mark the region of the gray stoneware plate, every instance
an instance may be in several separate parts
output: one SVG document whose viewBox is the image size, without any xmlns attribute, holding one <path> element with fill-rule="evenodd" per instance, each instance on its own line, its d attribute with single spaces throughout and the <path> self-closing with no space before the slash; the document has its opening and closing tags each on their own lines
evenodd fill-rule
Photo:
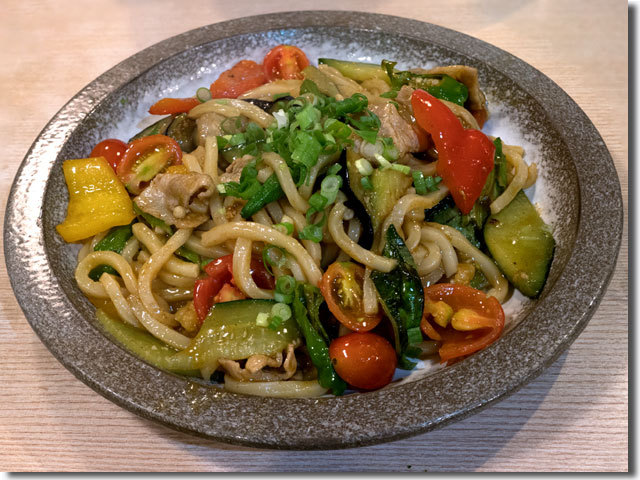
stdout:
<svg viewBox="0 0 640 480">
<path fill-rule="evenodd" d="M 622 230 L 622 199 L 617 174 L 605 144 L 583 111 L 552 81 L 531 66 L 494 46 L 448 29 L 408 19 L 366 13 L 317 11 L 281 13 L 239 19 L 200 28 L 161 42 L 129 58 L 96 79 L 69 101 L 43 130 L 24 159 L 10 193 L 4 229 L 6 262 L 15 294 L 31 326 L 57 359 L 83 382 L 124 408 L 182 431 L 230 443 L 278 449 L 321 449 L 352 447 L 389 441 L 425 432 L 467 416 L 515 391 L 549 366 L 581 332 L 599 304 L 615 266 Z M 386 58 L 400 61 L 400 67 L 461 63 L 477 67 L 493 116 L 486 129 L 501 136 L 506 143 L 524 145 L 528 160 L 537 162 L 542 176 L 530 194 L 542 206 L 544 219 L 553 224 L 557 247 L 549 279 L 541 298 L 534 302 L 511 302 L 511 325 L 501 339 L 488 348 L 450 367 L 437 370 L 423 369 L 376 392 L 351 394 L 340 398 L 281 399 L 241 396 L 157 370 L 122 349 L 101 332 L 94 318 L 94 309 L 73 282 L 77 246 L 65 244 L 54 229 L 66 213 L 67 193 L 60 164 L 66 159 L 87 157 L 95 143 L 107 137 L 128 138 L 151 103 L 162 96 L 188 96 L 241 58 L 261 59 L 268 48 L 281 43 L 299 44 L 315 62 L 318 56 L 376 61 Z"/>
</svg>

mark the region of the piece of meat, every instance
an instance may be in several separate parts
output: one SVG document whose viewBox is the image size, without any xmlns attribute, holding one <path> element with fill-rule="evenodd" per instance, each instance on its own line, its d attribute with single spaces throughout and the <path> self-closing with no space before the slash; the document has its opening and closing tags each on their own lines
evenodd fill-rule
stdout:
<svg viewBox="0 0 640 480">
<path fill-rule="evenodd" d="M 219 179 L 220 183 L 233 182 L 239 182 L 243 168 L 252 161 L 254 157 L 250 155 L 245 155 L 242 157 L 234 159 L 232 163 L 226 168 L 225 173 L 221 174 Z"/>
<path fill-rule="evenodd" d="M 464 84 L 468 88 L 469 96 L 465 106 L 471 113 L 481 128 L 489 117 L 489 112 L 487 106 L 486 97 L 479 87 L 478 72 L 476 68 L 462 65 L 446 66 L 436 67 L 429 70 L 420 69 L 412 70 L 417 73 L 445 74 Z"/>
<path fill-rule="evenodd" d="M 393 103 L 389 102 L 385 104 L 380 104 L 370 105 L 369 109 L 379 117 L 381 124 L 379 131 L 379 137 L 391 137 L 397 150 L 401 156 L 408 152 L 416 152 L 420 150 L 420 144 L 417 135 L 412 126 L 410 121 L 404 118 Z"/>
<path fill-rule="evenodd" d="M 185 174 L 173 174 L 169 173 L 157 175 L 152 181 L 150 185 L 144 189 L 140 195 L 133 200 L 142 211 L 160 219 L 170 225 L 174 225 L 178 228 L 194 228 L 206 221 L 209 217 L 208 212 L 208 200 L 214 192 L 215 187 L 212 178 L 206 174 L 190 172 Z"/>
<path fill-rule="evenodd" d="M 296 372 L 297 368 L 297 363 L 294 351 L 296 344 L 292 343 L 287 346 L 286 357 L 281 352 L 273 356 L 261 355 L 252 355 L 246 361 L 244 368 L 240 366 L 238 361 L 223 358 L 218 360 L 220 365 L 232 378 L 241 381 L 280 381 L 292 378 Z"/>
</svg>

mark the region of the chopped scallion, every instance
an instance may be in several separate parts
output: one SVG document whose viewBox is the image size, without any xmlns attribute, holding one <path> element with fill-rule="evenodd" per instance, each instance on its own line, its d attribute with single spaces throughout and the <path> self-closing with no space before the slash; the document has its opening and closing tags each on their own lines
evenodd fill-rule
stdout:
<svg viewBox="0 0 640 480">
<path fill-rule="evenodd" d="M 209 89 L 205 87 L 199 87 L 196 92 L 196 96 L 199 101 L 203 103 L 212 99 L 211 93 Z"/>
<path fill-rule="evenodd" d="M 269 314 L 265 312 L 262 312 L 257 314 L 256 319 L 256 325 L 262 327 L 267 327 L 269 324 Z"/>
<path fill-rule="evenodd" d="M 276 316 L 272 316 L 269 325 L 268 323 L 268 328 L 275 331 L 279 328 L 283 321 L 284 320 L 280 317 Z"/>
<path fill-rule="evenodd" d="M 313 213 L 323 210 L 329 202 L 327 198 L 323 194 L 316 192 L 310 197 L 308 201 L 310 206 L 314 211 Z"/>
<path fill-rule="evenodd" d="M 274 225 L 273 227 L 277 230 L 286 235 L 290 235 L 294 232 L 294 227 L 292 223 L 290 222 L 281 222 L 279 223 Z"/>
<path fill-rule="evenodd" d="M 411 170 L 409 166 L 395 163 L 391 165 L 391 169 L 395 170 L 407 175 L 411 174 Z"/>
<path fill-rule="evenodd" d="M 335 175 L 340 171 L 341 167 L 341 165 L 339 164 L 333 164 L 332 166 L 328 168 L 327 173 L 327 175 Z"/>
<path fill-rule="evenodd" d="M 366 190 L 373 190 L 373 185 L 369 177 L 367 176 L 365 176 L 361 178 L 361 183 L 362 187 Z"/>
<path fill-rule="evenodd" d="M 334 202 L 341 186 L 342 186 L 342 178 L 336 175 L 327 175 L 323 180 L 321 184 L 321 192 L 322 196 L 326 199 L 328 204 L 330 204 Z"/>
<path fill-rule="evenodd" d="M 422 342 L 423 339 L 420 327 L 415 327 L 413 328 L 409 328 L 407 331 L 408 343 L 410 344 L 414 344 Z"/>
<path fill-rule="evenodd" d="M 423 173 L 417 170 L 413 170 L 412 174 L 414 186 L 417 194 L 421 195 L 425 195 L 427 192 L 427 188 L 425 180 Z"/>
<path fill-rule="evenodd" d="M 276 119 L 278 129 L 279 128 L 285 128 L 288 126 L 288 122 L 289 122 L 288 116 L 284 110 L 280 109 L 272 114 L 275 119 Z"/>
<path fill-rule="evenodd" d="M 302 232 L 300 232 L 299 237 L 302 240 L 310 240 L 314 242 L 318 243 L 322 240 L 323 236 L 323 231 L 321 226 L 316 225 L 308 225 L 303 228 Z"/>
<path fill-rule="evenodd" d="M 383 170 L 391 167 L 391 163 L 383 156 L 377 153 L 374 155 L 377 161 L 379 162 L 380 166 Z"/>
<path fill-rule="evenodd" d="M 291 309 L 288 304 L 282 303 L 276 303 L 271 310 L 271 317 L 280 317 L 283 321 L 291 318 Z"/>
<path fill-rule="evenodd" d="M 364 158 L 361 158 L 355 161 L 355 165 L 360 174 L 364 176 L 368 176 L 372 174 L 373 172 L 373 168 L 370 162 Z"/>
</svg>

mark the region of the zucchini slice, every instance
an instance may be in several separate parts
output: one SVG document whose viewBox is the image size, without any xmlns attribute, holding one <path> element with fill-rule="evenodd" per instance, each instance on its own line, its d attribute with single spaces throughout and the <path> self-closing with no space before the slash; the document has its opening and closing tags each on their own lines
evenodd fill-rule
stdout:
<svg viewBox="0 0 640 480">
<path fill-rule="evenodd" d="M 546 225 L 523 191 L 520 191 L 512 201 L 502 211 L 489 217 L 485 224 L 484 231 L 484 238 L 488 249 L 502 271 L 513 285 L 525 295 L 531 298 L 537 298 L 544 287 L 554 255 L 555 243 L 550 227 Z"/>
</svg>

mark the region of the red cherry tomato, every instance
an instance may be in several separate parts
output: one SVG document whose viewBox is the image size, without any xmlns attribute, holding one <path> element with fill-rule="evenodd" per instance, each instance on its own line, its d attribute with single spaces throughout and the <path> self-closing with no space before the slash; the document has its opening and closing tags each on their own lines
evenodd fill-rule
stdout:
<svg viewBox="0 0 640 480">
<path fill-rule="evenodd" d="M 442 342 L 439 352 L 441 361 L 444 362 L 471 354 L 486 347 L 498 339 L 503 331 L 505 318 L 503 309 L 496 297 L 488 297 L 485 293 L 468 286 L 457 284 L 436 284 L 424 289 L 425 301 L 437 302 L 441 301 L 450 306 L 455 314 L 464 309 L 467 330 L 458 330 L 453 327 L 452 322 L 445 328 L 435 323 L 429 313 L 425 311 L 421 323 L 421 328 L 424 334 L 431 338 Z"/>
<path fill-rule="evenodd" d="M 142 182 L 147 182 L 170 165 L 176 165 L 181 164 L 182 156 L 182 151 L 179 145 L 173 138 L 163 135 L 152 135 L 134 140 L 128 146 L 123 159 L 119 165 L 116 173 L 130 191 L 137 194 L 141 191 L 140 186 Z"/>
<path fill-rule="evenodd" d="M 354 332 L 333 340 L 329 348 L 329 355 L 337 373 L 341 378 L 354 387 L 367 390 L 380 388 L 391 382 L 397 363 L 396 352 L 389 342 L 381 336 L 368 332 L 364 333 Z"/>
<path fill-rule="evenodd" d="M 269 81 L 280 79 L 303 79 L 301 71 L 309 65 L 309 61 L 303 51 L 297 47 L 289 45 L 278 45 L 268 52 L 263 61 L 265 78 Z"/>
<path fill-rule="evenodd" d="M 242 60 L 235 65 L 230 69 L 222 73 L 218 79 L 210 85 L 210 89 L 212 98 L 236 98 L 240 95 L 259 86 L 263 85 L 266 81 L 262 65 L 249 60 Z"/>
<path fill-rule="evenodd" d="M 193 302 L 200 324 L 202 324 L 213 304 L 228 301 L 246 298 L 243 293 L 234 286 L 233 273 L 233 255 L 230 254 L 211 261 L 204 268 L 207 277 L 195 281 Z M 275 288 L 275 281 L 272 275 L 268 273 L 262 261 L 255 257 L 251 258 L 251 275 L 258 288 L 271 289 Z"/>
<path fill-rule="evenodd" d="M 117 139 L 107 139 L 98 143 L 93 149 L 90 155 L 91 158 L 100 157 L 104 157 L 114 170 L 117 171 L 118 166 L 124 158 L 124 154 L 127 148 L 127 144 Z"/>
<path fill-rule="evenodd" d="M 201 103 L 197 98 L 163 98 L 157 102 L 149 109 L 149 113 L 155 115 L 181 114 L 187 112 Z"/>
<path fill-rule="evenodd" d="M 414 115 L 419 126 L 431 135 L 438 153 L 437 172 L 442 178 L 444 183 L 449 189 L 456 204 L 463 214 L 468 214 L 481 193 L 488 177 L 494 166 L 495 147 L 489 138 L 479 130 L 469 129 L 464 129 L 458 119 L 444 103 L 423 90 L 415 90 L 412 95 L 411 100 Z"/>
<path fill-rule="evenodd" d="M 368 315 L 364 313 L 363 292 L 364 268 L 351 262 L 337 262 L 330 265 L 323 276 L 320 287 L 329 309 L 339 322 L 351 330 L 359 332 L 365 332 L 373 329 L 381 322 L 382 312 L 374 315 Z"/>
<path fill-rule="evenodd" d="M 275 289 L 275 279 L 266 269 L 262 260 L 255 256 L 252 256 L 250 266 L 250 271 L 253 279 L 257 286 L 264 289 Z M 212 277 L 217 277 L 228 274 L 230 274 L 229 281 L 232 281 L 233 269 L 233 255 L 229 254 L 214 260 L 206 265 L 204 269 L 207 274 Z"/>
</svg>

